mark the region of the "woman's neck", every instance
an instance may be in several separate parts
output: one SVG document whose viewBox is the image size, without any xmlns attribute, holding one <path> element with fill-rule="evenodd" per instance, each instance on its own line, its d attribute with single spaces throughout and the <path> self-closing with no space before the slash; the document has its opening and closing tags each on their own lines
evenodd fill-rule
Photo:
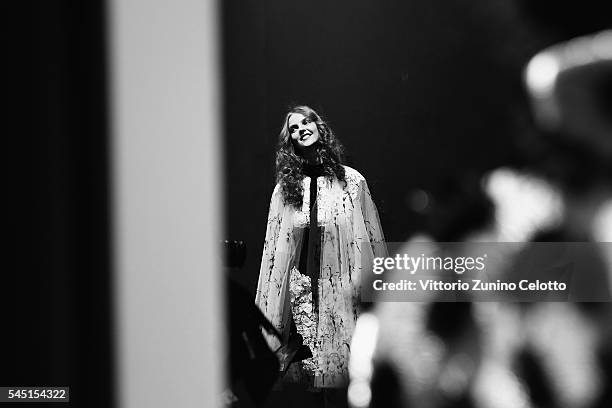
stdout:
<svg viewBox="0 0 612 408">
<path fill-rule="evenodd" d="M 315 166 L 319 164 L 318 161 L 318 157 L 317 150 L 315 146 L 311 146 L 304 148 L 301 153 L 302 156 L 305 160 L 307 165 Z"/>
</svg>

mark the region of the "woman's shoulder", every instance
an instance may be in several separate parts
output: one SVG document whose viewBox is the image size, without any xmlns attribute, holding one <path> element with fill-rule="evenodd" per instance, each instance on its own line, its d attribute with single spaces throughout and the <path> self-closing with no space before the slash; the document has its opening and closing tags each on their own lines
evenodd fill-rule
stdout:
<svg viewBox="0 0 612 408">
<path fill-rule="evenodd" d="M 345 177 L 348 181 L 352 181 L 356 183 L 359 183 L 365 180 L 364 176 L 356 170 L 348 166 L 344 165 L 343 166 L 343 167 L 345 171 Z"/>
<path fill-rule="evenodd" d="M 277 183 L 276 183 L 272 192 L 272 197 L 273 201 L 275 199 L 282 198 L 282 187 L 280 182 L 279 182 Z"/>
</svg>

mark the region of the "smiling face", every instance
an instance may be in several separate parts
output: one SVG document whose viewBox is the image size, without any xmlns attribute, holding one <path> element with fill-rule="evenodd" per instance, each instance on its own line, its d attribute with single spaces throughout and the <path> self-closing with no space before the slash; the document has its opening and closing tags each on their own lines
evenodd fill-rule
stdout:
<svg viewBox="0 0 612 408">
<path fill-rule="evenodd" d="M 287 128 L 290 136 L 293 141 L 295 146 L 300 149 L 303 149 L 311 146 L 319 140 L 319 131 L 316 123 L 300 113 L 295 112 L 289 115 L 287 122 Z"/>
</svg>

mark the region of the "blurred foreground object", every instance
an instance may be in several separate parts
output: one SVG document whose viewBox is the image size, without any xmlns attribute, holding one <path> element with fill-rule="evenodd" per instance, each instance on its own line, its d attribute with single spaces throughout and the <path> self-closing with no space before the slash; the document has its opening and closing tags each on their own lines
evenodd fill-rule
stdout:
<svg viewBox="0 0 612 408">
<path fill-rule="evenodd" d="M 525 81 L 532 105 L 535 118 L 543 131 L 554 133 L 560 137 L 587 147 L 594 155 L 612 158 L 612 30 L 606 30 L 592 35 L 576 38 L 564 43 L 554 45 L 542 51 L 532 58 L 525 71 Z"/>
<path fill-rule="evenodd" d="M 378 302 L 369 314 L 360 317 L 353 337 L 349 401 L 354 408 L 394 407 L 561 408 L 602 408 L 612 406 L 612 303 L 536 302 L 532 303 L 474 302 L 440 303 L 433 297 L 429 302 Z M 494 208 L 490 222 L 461 223 L 470 209 L 463 209 L 446 222 L 445 226 L 458 225 L 451 233 L 442 235 L 457 241 L 522 242 L 525 249 L 535 242 L 596 242 L 610 236 L 612 198 L 612 31 L 604 31 L 550 47 L 535 56 L 526 68 L 525 81 L 539 132 L 533 137 L 542 139 L 544 147 L 539 153 L 546 161 L 531 164 L 524 172 L 501 168 L 491 172 L 480 187 Z M 602 266 L 585 272 L 600 274 L 593 281 L 610 291 L 612 255 L 604 250 L 592 257 L 593 264 Z M 500 278 L 512 273 L 521 253 L 508 251 L 492 269 L 502 271 Z M 416 242 L 438 249 L 445 247 L 434 233 L 406 242 L 408 248 Z M 475 201 L 469 208 L 487 207 Z M 476 190 L 466 197 L 480 197 Z"/>
<path fill-rule="evenodd" d="M 279 363 L 277 357 L 267 344 L 262 334 L 262 328 L 269 334 L 280 338 L 280 335 L 255 304 L 254 299 L 245 289 L 229 277 L 228 271 L 226 302 L 228 314 L 226 324 L 226 332 L 229 345 L 229 384 L 233 393 L 224 397 L 226 406 L 246 407 L 251 406 L 262 406 L 271 389 L 278 377 Z M 223 244 L 225 268 L 238 269 L 242 268 L 246 255 L 246 244 L 242 241 L 226 241 Z"/>
</svg>

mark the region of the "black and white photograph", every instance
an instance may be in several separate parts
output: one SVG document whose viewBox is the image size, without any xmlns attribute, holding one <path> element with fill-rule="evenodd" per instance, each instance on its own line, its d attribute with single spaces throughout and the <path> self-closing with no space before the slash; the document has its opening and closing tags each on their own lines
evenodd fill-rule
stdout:
<svg viewBox="0 0 612 408">
<path fill-rule="evenodd" d="M 433 0 L 345 1 L 239 0 L 49 0 L 12 5 L 9 13 L 8 98 L 8 255 L 2 288 L 4 354 L 0 367 L 0 406 L 282 408 L 603 408 L 612 407 L 612 21 L 605 1 L 479 0 L 468 2 Z"/>
</svg>

